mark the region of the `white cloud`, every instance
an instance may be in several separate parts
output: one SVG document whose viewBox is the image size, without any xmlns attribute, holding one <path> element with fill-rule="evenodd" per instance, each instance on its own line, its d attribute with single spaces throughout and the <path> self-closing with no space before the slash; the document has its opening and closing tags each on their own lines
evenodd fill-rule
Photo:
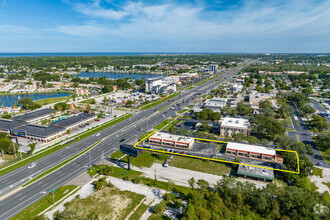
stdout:
<svg viewBox="0 0 330 220">
<path fill-rule="evenodd" d="M 202 5 L 186 5 L 178 3 L 174 3 L 147 5 L 141 2 L 130 2 L 125 6 L 118 10 L 102 8 L 100 2 L 96 0 L 86 8 L 79 4 L 75 4 L 75 9 L 79 12 L 92 18 L 100 18 L 117 20 L 116 22 L 104 20 L 100 20 L 96 23 L 77 26 L 79 25 L 62 26 L 58 27 L 57 31 L 76 36 L 89 37 L 99 37 L 106 36 L 110 39 L 121 38 L 135 40 L 154 40 L 168 42 L 201 42 L 210 43 L 232 38 L 241 39 L 275 38 L 280 39 L 287 37 L 298 37 L 329 36 L 330 30 L 330 1 L 328 0 L 317 4 L 309 1 L 300 1 L 296 0 L 286 1 L 255 1 L 247 0 L 242 7 L 230 9 L 229 11 L 209 11 Z"/>
<path fill-rule="evenodd" d="M 100 6 L 101 1 L 99 0 L 94 0 L 93 2 L 89 4 L 83 3 L 77 3 L 73 4 L 73 8 L 78 12 L 88 16 L 91 17 L 96 18 L 113 19 L 117 20 L 122 18 L 129 14 L 128 13 L 124 11 L 118 11 L 111 9 L 107 9 Z"/>
<path fill-rule="evenodd" d="M 0 33 L 10 33 L 25 34 L 29 32 L 33 32 L 33 31 L 25 27 L 10 25 L 0 25 Z"/>
</svg>

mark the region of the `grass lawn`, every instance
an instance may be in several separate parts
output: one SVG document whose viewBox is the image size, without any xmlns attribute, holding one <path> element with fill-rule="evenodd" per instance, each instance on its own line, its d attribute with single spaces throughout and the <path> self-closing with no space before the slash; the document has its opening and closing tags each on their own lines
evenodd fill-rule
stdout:
<svg viewBox="0 0 330 220">
<path fill-rule="evenodd" d="M 98 214 L 98 219 L 125 219 L 139 204 L 146 196 L 138 194 L 128 191 L 120 191 L 114 187 L 106 187 L 105 189 L 99 190 L 95 192 L 90 196 L 84 199 L 76 198 L 69 202 L 66 206 L 65 211 L 75 213 L 75 217 L 79 219 L 91 219 L 87 217 L 93 213 Z"/>
<path fill-rule="evenodd" d="M 123 168 L 115 167 L 112 166 L 113 168 L 114 169 L 112 174 L 110 175 L 117 178 L 123 178 L 124 176 L 128 176 L 132 178 L 137 177 L 142 175 L 142 172 L 131 170 L 129 170 L 129 171 Z M 104 166 L 106 167 L 110 165 L 94 165 L 96 166 L 92 166 L 94 167 L 88 169 L 87 173 L 91 176 L 93 176 L 99 173 L 100 168 L 102 168 Z"/>
<path fill-rule="evenodd" d="M 176 96 L 180 94 L 181 93 L 176 93 L 169 95 L 169 96 L 156 101 L 146 105 L 140 108 L 141 110 L 145 110 L 153 107 L 163 102 L 175 97 Z"/>
<path fill-rule="evenodd" d="M 111 154 L 110 158 L 113 159 L 117 160 L 119 158 L 124 154 L 119 150 L 117 150 L 117 151 L 112 154 Z"/>
<path fill-rule="evenodd" d="M 180 114 L 181 114 L 187 111 L 189 109 L 181 109 L 181 110 L 177 112 Z"/>
<path fill-rule="evenodd" d="M 41 99 L 33 101 L 33 102 L 38 104 L 41 105 L 45 105 L 57 102 L 64 101 L 70 98 L 68 97 L 70 96 L 67 96 L 63 97 L 59 97 L 49 98 Z"/>
<path fill-rule="evenodd" d="M 166 154 L 158 154 L 155 152 L 144 151 L 144 152 L 137 157 L 138 158 L 132 157 L 130 158 L 131 162 L 132 165 L 138 167 L 151 167 L 153 163 L 157 162 L 158 163 L 162 163 L 170 156 Z M 122 162 L 128 162 L 127 157 L 127 155 L 120 160 Z M 119 154 L 118 152 L 117 154 L 113 156 L 118 156 L 117 159 L 118 158 L 124 154 L 120 155 Z"/>
<path fill-rule="evenodd" d="M 149 206 L 143 203 L 137 208 L 137 210 L 130 216 L 129 220 L 140 220 L 141 216 L 148 210 Z"/>
<path fill-rule="evenodd" d="M 315 167 L 313 167 L 313 175 L 318 176 L 321 178 L 323 178 L 322 172 L 323 170 L 319 168 Z"/>
<path fill-rule="evenodd" d="M 6 168 L 0 171 L 0 176 L 10 172 L 18 168 L 28 164 L 47 155 L 52 153 L 77 141 L 88 136 L 100 131 L 108 127 L 126 119 L 132 116 L 132 114 L 128 114 L 123 117 L 120 117 L 104 124 L 100 126 L 85 132 L 76 136 L 75 140 L 67 144 L 61 145 L 63 144 L 56 144 L 51 148 L 47 148 L 43 151 L 41 151 L 26 159 L 13 165 Z"/>
<path fill-rule="evenodd" d="M 296 120 L 297 125 L 300 126 L 299 120 Z"/>
<path fill-rule="evenodd" d="M 171 119 L 167 119 L 165 120 L 159 124 L 154 127 L 154 129 L 157 129 L 158 130 L 162 128 L 170 122 L 171 122 Z"/>
<path fill-rule="evenodd" d="M 93 98 L 91 99 L 89 99 L 81 101 L 80 103 L 91 104 L 95 104 L 95 99 Z"/>
<path fill-rule="evenodd" d="M 174 156 L 174 157 L 170 165 L 175 167 L 197 171 L 213 174 L 218 175 L 223 175 L 230 174 L 232 167 L 228 164 L 221 163 L 219 162 L 207 161 L 203 161 L 200 159 L 196 159 L 180 156 Z"/>
<path fill-rule="evenodd" d="M 140 135 L 138 139 L 140 140 L 144 138 L 153 132 L 154 131 L 151 131 L 147 132 L 143 134 L 141 136 Z"/>
<path fill-rule="evenodd" d="M 15 220 L 25 220 L 32 219 L 40 213 L 45 210 L 53 204 L 53 198 L 52 194 L 49 194 L 44 197 L 30 206 L 25 209 L 12 218 L 10 219 Z M 59 188 L 55 190 L 55 202 L 58 201 L 67 195 L 71 192 L 75 190 L 78 186 L 70 185 L 66 186 L 64 186 Z"/>
</svg>

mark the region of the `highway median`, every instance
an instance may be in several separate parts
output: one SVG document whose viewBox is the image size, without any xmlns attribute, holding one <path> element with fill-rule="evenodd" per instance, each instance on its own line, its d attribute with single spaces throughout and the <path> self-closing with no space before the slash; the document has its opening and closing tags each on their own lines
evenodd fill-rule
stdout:
<svg viewBox="0 0 330 220">
<path fill-rule="evenodd" d="M 46 149 L 13 164 L 8 165 L 8 166 L 1 169 L 0 172 L 0 176 L 4 175 L 17 169 L 28 164 L 37 160 L 54 152 L 72 144 L 82 139 L 100 131 L 104 129 L 120 122 L 132 116 L 132 114 L 125 114 L 124 116 L 120 117 L 119 117 L 101 125 L 101 126 L 94 128 L 76 136 L 73 137 L 75 138 L 72 142 L 65 144 L 55 144 L 54 146 L 46 148 Z"/>
</svg>

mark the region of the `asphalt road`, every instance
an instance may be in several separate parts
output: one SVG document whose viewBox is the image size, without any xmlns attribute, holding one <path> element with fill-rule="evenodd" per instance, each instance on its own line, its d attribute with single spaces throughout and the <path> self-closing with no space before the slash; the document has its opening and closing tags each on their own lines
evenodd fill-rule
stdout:
<svg viewBox="0 0 330 220">
<path fill-rule="evenodd" d="M 251 62 L 241 67 L 236 68 L 225 73 L 221 76 L 207 82 L 191 90 L 183 92 L 181 96 L 176 96 L 170 104 L 175 106 L 175 110 L 171 110 L 167 108 L 161 111 L 156 111 L 167 106 L 170 102 L 164 102 L 154 107 L 134 115 L 130 118 L 109 127 L 99 132 L 99 136 L 92 135 L 70 145 L 36 161 L 36 166 L 29 170 L 26 166 L 22 167 L 0 177 L 1 186 L 0 190 L 2 192 L 1 196 L 13 190 L 28 181 L 31 176 L 34 177 L 46 170 L 72 157 L 98 141 L 104 139 L 101 143 L 85 154 L 75 160 L 38 181 L 22 189 L 8 197 L 0 201 L 0 219 L 8 219 L 40 199 L 46 195 L 43 193 L 62 186 L 66 183 L 87 170 L 91 165 L 96 164 L 102 160 L 102 155 L 109 156 L 118 149 L 121 143 L 130 143 L 137 139 L 142 134 L 151 129 L 165 119 L 169 117 L 172 113 L 176 113 L 179 109 L 176 103 L 180 103 L 181 107 L 191 104 L 196 99 L 191 99 L 192 95 L 198 92 L 204 93 L 215 88 L 230 78 L 233 74 L 238 72 Z M 224 75 L 227 76 L 220 81 L 215 83 L 214 82 Z M 189 102 L 182 103 L 183 99 Z M 124 138 L 126 140 L 121 142 Z"/>
<path fill-rule="evenodd" d="M 307 155 L 311 162 L 315 165 L 322 163 L 322 166 L 325 167 L 330 168 L 330 166 L 323 158 L 320 152 L 314 142 L 312 138 L 312 135 L 306 127 L 303 120 L 301 116 L 295 107 L 294 108 L 294 112 L 296 115 L 299 122 L 299 126 L 297 123 L 295 119 L 294 115 L 291 115 L 291 118 L 293 126 L 296 131 L 290 131 L 288 132 L 289 136 L 290 136 L 296 140 L 301 142 L 305 144 L 309 144 L 313 147 L 315 154 L 314 156 L 308 155 Z M 297 138 L 298 135 L 298 140 Z"/>
<path fill-rule="evenodd" d="M 317 101 L 313 100 L 311 100 L 311 106 L 317 110 L 321 113 L 325 113 L 328 111 L 322 107 Z M 330 117 L 325 117 L 329 125 L 330 125 L 330 121 Z M 330 130 L 330 126 L 329 126 L 328 130 Z"/>
</svg>

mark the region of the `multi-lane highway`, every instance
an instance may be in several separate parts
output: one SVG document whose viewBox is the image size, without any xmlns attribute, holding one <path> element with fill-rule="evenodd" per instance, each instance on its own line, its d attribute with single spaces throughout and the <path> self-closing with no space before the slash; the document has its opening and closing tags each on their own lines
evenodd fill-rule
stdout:
<svg viewBox="0 0 330 220">
<path fill-rule="evenodd" d="M 254 61 L 250 61 L 243 65 L 226 72 L 221 76 L 211 80 L 189 91 L 184 91 L 181 95 L 174 98 L 170 105 L 175 107 L 175 109 L 166 108 L 160 111 L 163 108 L 170 104 L 165 102 L 147 110 L 142 111 L 125 120 L 107 128 L 99 132 L 99 136 L 92 135 L 70 145 L 36 161 L 36 166 L 29 170 L 26 165 L 0 177 L 1 196 L 11 191 L 11 195 L 0 201 L 0 219 L 8 219 L 43 197 L 42 192 L 58 188 L 87 170 L 91 159 L 91 164 L 96 164 L 102 159 L 102 155 L 109 155 L 117 150 L 123 139 L 126 139 L 121 143 L 130 143 L 137 139 L 137 137 L 154 127 L 172 114 L 177 112 L 179 108 L 175 103 L 180 103 L 181 107 L 191 104 L 194 100 L 190 98 L 198 91 L 202 93 L 215 88 L 220 84 L 228 80 L 232 75 L 237 73 Z M 19 188 L 19 186 L 30 180 L 31 175 L 33 177 L 58 164 L 72 157 L 92 145 L 101 139 L 101 142 L 88 153 L 83 155 L 72 162 L 28 186 L 24 188 Z M 215 81 L 221 78 L 217 83 Z M 186 102 L 182 103 L 183 99 Z"/>
</svg>

